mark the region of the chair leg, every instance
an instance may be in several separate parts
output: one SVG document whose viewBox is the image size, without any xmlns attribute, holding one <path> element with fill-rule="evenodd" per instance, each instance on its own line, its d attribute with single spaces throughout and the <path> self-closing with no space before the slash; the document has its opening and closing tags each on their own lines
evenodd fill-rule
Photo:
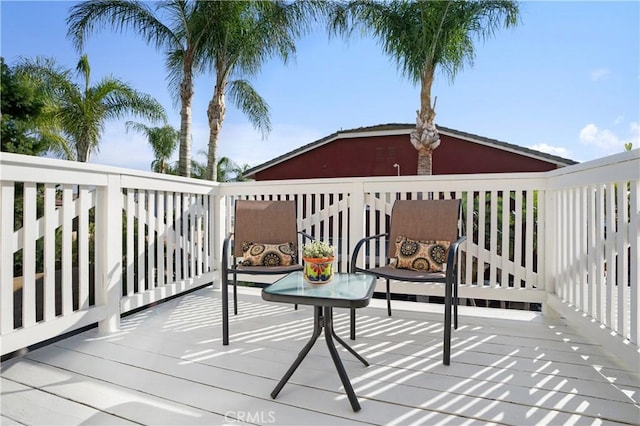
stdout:
<svg viewBox="0 0 640 426">
<path fill-rule="evenodd" d="M 392 315 L 391 311 L 391 307 L 390 288 L 390 280 L 388 279 L 386 279 L 386 292 L 387 306 L 388 316 L 390 316 Z"/>
<path fill-rule="evenodd" d="M 238 313 L 237 291 L 237 277 L 235 273 L 233 275 L 233 289 L 234 309 L 234 315 L 237 315 Z"/>
<path fill-rule="evenodd" d="M 454 329 L 456 329 L 457 331 L 458 325 L 458 306 L 459 302 L 458 295 L 458 290 L 457 279 L 455 279 L 452 285 L 453 285 L 454 300 L 453 301 L 454 319 L 453 317 L 454 325 Z"/>
<path fill-rule="evenodd" d="M 443 359 L 443 365 L 450 365 L 451 340 L 452 312 L 452 295 L 453 291 L 451 283 L 445 283 L 445 301 L 444 318 Z"/>
<path fill-rule="evenodd" d="M 225 276 L 226 271 L 223 271 L 222 286 L 222 329 L 222 342 L 224 346 L 229 345 L 229 332 L 228 309 L 228 281 Z"/>
</svg>

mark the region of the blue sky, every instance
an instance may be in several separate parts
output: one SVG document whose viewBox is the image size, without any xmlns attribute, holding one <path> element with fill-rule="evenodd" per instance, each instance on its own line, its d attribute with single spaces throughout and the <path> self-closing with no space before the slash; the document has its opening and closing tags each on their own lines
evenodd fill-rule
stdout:
<svg viewBox="0 0 640 426">
<path fill-rule="evenodd" d="M 474 65 L 462 70 L 452 83 L 446 76 L 438 75 L 432 93 L 438 97 L 436 123 L 443 126 L 551 153 L 579 161 L 586 161 L 623 151 L 624 142 L 633 142 L 635 148 L 640 147 L 640 2 L 521 2 L 521 25 L 511 29 L 498 31 L 492 39 L 477 43 Z M 223 128 L 218 153 L 242 164 L 256 165 L 339 130 L 388 123 L 413 123 L 419 104 L 419 88 L 403 78 L 392 61 L 383 55 L 374 40 L 357 38 L 347 41 L 329 38 L 321 29 L 299 40 L 297 58 L 285 65 L 275 60 L 265 64 L 261 73 L 250 80 L 269 104 L 273 130 L 264 140 L 240 112 L 229 106 Z M 68 68 L 74 68 L 79 56 L 66 36 L 66 20 L 72 1 L 2 1 L 0 5 L 1 27 L 0 52 L 10 66 L 20 57 L 49 56 Z M 174 105 L 166 84 L 163 54 L 148 46 L 134 33 L 117 34 L 108 30 L 95 33 L 88 40 L 86 48 L 94 81 L 111 74 L 156 98 L 166 107 L 172 126 L 179 128 L 179 109 Z M 142 135 L 125 132 L 124 121 L 107 122 L 99 154 L 92 157 L 91 162 L 147 170 L 154 157 Z M 206 151 L 208 136 L 206 109 L 213 91 L 213 74 L 196 78 L 193 112 L 193 152 Z"/>
</svg>

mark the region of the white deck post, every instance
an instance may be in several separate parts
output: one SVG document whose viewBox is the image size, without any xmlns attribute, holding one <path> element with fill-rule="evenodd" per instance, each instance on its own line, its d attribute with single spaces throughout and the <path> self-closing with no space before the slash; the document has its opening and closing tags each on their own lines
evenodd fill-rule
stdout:
<svg viewBox="0 0 640 426">
<path fill-rule="evenodd" d="M 14 258 L 13 239 L 5 236 L 13 236 L 14 224 L 14 182 L 3 179 L 0 183 L 0 234 L 3 238 L 0 238 L 0 271 L 0 335 L 4 335 L 13 332 L 14 326 L 13 311 L 14 313 L 13 282 L 13 268 Z"/>
<path fill-rule="evenodd" d="M 539 210 L 544 216 L 538 220 L 543 223 L 544 241 L 544 247 L 538 246 L 538 262 L 543 265 L 542 270 L 544 274 L 542 281 L 544 286 L 545 296 L 542 308 L 543 315 L 550 317 L 557 317 L 558 313 L 553 310 L 549 303 L 549 298 L 555 294 L 556 288 L 556 259 L 558 232 L 557 216 L 556 209 L 557 209 L 556 202 L 557 191 L 552 189 L 547 188 L 544 192 L 544 203 L 543 210 Z"/>
<path fill-rule="evenodd" d="M 122 281 L 122 193 L 120 175 L 109 174 L 107 186 L 99 189 L 99 194 L 96 223 L 96 244 L 100 244 L 96 248 L 96 261 L 100 263 L 96 269 L 97 276 L 96 285 L 96 304 L 106 306 L 106 318 L 99 322 L 99 334 L 110 333 L 120 330 L 120 305 Z"/>
<path fill-rule="evenodd" d="M 349 257 L 350 258 L 354 250 L 356 243 L 365 236 L 365 228 L 364 215 L 365 207 L 364 202 L 365 198 L 364 191 L 364 186 L 362 182 L 356 180 L 351 187 L 349 201 L 349 225 L 348 236 L 350 244 Z M 357 259 L 357 264 L 363 265 L 364 254 L 364 250 L 361 250 Z"/>
</svg>

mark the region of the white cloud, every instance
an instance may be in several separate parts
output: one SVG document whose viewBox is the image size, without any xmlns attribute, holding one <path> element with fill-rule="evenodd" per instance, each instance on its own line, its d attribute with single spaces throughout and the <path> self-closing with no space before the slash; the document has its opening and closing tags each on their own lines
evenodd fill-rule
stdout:
<svg viewBox="0 0 640 426">
<path fill-rule="evenodd" d="M 606 78 L 607 76 L 611 74 L 611 70 L 606 68 L 597 68 L 599 69 L 592 70 L 590 73 L 590 77 L 592 81 L 599 81 Z"/>
<path fill-rule="evenodd" d="M 607 129 L 599 129 L 595 124 L 591 123 L 582 128 L 579 134 L 580 143 L 598 148 L 602 151 L 602 154 L 607 155 L 624 151 L 624 144 L 631 142 L 635 148 L 640 145 L 640 125 L 636 122 L 629 123 L 629 131 L 628 135 L 622 137 Z"/>
<path fill-rule="evenodd" d="M 554 155 L 565 158 L 571 158 L 571 154 L 566 148 L 553 146 L 542 143 L 540 144 L 536 144 L 528 147 L 531 149 L 535 150 Z"/>
<path fill-rule="evenodd" d="M 250 124 L 238 124 L 226 123 L 223 127 L 218 150 L 218 156 L 226 156 L 238 164 L 248 164 L 252 167 L 273 159 L 277 157 L 328 135 L 322 133 L 317 129 L 301 127 L 296 125 L 282 124 L 276 124 L 267 138 L 263 139 L 261 133 L 253 128 Z"/>
<path fill-rule="evenodd" d="M 261 133 L 253 128 L 250 124 L 237 124 L 230 122 L 225 122 L 222 128 L 218 149 L 217 157 L 226 156 L 239 165 L 248 164 L 252 167 L 273 159 L 283 154 L 326 136 L 316 129 L 286 124 L 275 124 L 270 134 L 263 140 Z M 144 136 L 136 132 L 126 132 L 123 121 L 109 123 L 101 140 L 99 152 L 91 157 L 91 163 L 148 171 L 154 158 L 152 149 Z M 192 139 L 191 154 L 193 159 L 206 164 L 206 154 L 208 149 L 209 131 L 208 124 L 193 122 L 192 127 Z M 170 162 L 178 162 L 179 150 L 177 148 Z"/>
<path fill-rule="evenodd" d="M 90 161 L 91 163 L 107 165 L 146 171 L 151 171 L 151 163 L 154 159 L 153 152 L 145 137 L 139 133 L 132 131 L 127 133 L 123 122 L 121 123 L 111 123 L 106 129 L 101 139 L 99 152 L 91 156 Z"/>
</svg>

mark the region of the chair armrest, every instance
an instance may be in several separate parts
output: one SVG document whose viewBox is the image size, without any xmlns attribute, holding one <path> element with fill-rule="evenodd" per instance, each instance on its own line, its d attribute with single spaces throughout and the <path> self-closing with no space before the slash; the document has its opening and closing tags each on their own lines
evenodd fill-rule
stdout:
<svg viewBox="0 0 640 426">
<path fill-rule="evenodd" d="M 463 236 L 450 245 L 447 261 L 446 281 L 450 283 L 454 276 L 455 270 L 457 266 L 457 254 L 460 244 L 464 242 L 467 238 L 467 236 Z"/>
<path fill-rule="evenodd" d="M 222 285 L 226 285 L 228 281 L 228 275 L 227 277 L 228 272 L 229 252 L 229 247 L 234 234 L 230 233 L 225 239 L 223 243 L 222 252 L 221 266 L 222 272 Z"/>
<path fill-rule="evenodd" d="M 356 271 L 356 267 L 355 263 L 360 250 L 363 244 L 369 240 L 381 238 L 390 235 L 387 233 L 379 234 L 363 238 L 357 242 L 357 243 L 352 254 L 351 259 L 349 271 L 352 273 Z"/>
<path fill-rule="evenodd" d="M 315 239 L 314 237 L 302 231 L 298 231 L 298 235 L 299 233 L 303 238 L 302 237 L 303 244 L 306 240 L 307 239 L 311 241 L 314 241 Z"/>
</svg>

